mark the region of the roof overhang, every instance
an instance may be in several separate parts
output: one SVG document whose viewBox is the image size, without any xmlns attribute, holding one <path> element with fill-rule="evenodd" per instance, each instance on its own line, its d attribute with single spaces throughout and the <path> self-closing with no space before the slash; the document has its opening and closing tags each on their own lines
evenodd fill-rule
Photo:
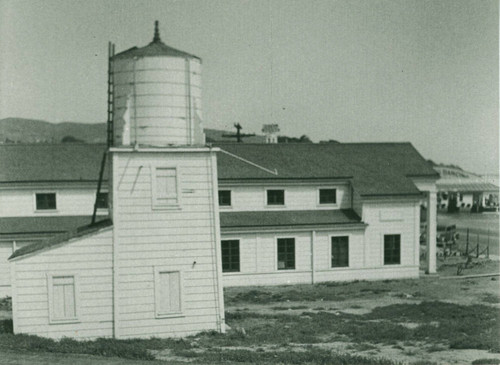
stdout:
<svg viewBox="0 0 500 365">
<path fill-rule="evenodd" d="M 260 226 L 230 227 L 221 227 L 221 234 L 231 234 L 254 233 L 260 232 L 265 233 L 295 232 L 325 231 L 357 231 L 364 230 L 368 225 L 365 223 L 361 222 L 359 223 L 337 224 L 330 225 L 326 224 L 296 225 L 292 225 Z"/>
</svg>

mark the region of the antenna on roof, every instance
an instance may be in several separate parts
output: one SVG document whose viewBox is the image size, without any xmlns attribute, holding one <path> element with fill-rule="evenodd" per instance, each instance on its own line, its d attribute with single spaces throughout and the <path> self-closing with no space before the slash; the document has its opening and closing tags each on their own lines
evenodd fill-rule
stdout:
<svg viewBox="0 0 500 365">
<path fill-rule="evenodd" d="M 155 22 L 155 26 L 153 42 L 161 42 L 159 31 L 159 22 L 157 19 Z"/>
</svg>

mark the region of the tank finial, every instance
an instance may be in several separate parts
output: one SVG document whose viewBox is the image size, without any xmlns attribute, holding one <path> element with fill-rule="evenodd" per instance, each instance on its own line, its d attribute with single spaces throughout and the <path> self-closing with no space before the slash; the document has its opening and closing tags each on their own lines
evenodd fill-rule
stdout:
<svg viewBox="0 0 500 365">
<path fill-rule="evenodd" d="M 155 22 L 155 28 L 153 42 L 161 42 L 159 31 L 159 22 L 157 19 Z"/>
</svg>

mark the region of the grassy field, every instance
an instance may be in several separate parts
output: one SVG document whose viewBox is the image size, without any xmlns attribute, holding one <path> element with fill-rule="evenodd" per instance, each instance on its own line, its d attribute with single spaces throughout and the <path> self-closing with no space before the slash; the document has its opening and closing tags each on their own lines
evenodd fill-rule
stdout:
<svg viewBox="0 0 500 365">
<path fill-rule="evenodd" d="M 388 364 L 500 364 L 500 297 L 498 276 L 469 279 L 445 279 L 435 276 L 412 280 L 336 283 L 331 282 L 312 285 L 234 288 L 225 288 L 226 321 L 230 328 L 226 334 L 204 333 L 184 339 L 115 340 L 107 339 L 83 342 L 66 339 L 58 342 L 33 336 L 11 334 L 11 321 L 5 320 L 0 323 L 0 364 L 53 364 L 70 365 L 105 364 L 123 364 L 127 365 L 200 363 L 205 364 Z M 467 269 L 467 274 L 499 271 L 498 261 L 476 260 L 476 264 Z M 439 267 L 441 276 L 452 276 L 456 267 L 449 261 Z M 9 302 L 1 304 L 7 311 Z"/>
</svg>

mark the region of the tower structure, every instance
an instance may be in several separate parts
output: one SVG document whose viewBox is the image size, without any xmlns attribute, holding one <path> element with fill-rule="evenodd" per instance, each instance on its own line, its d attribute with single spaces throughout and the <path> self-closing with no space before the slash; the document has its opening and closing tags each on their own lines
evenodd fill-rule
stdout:
<svg viewBox="0 0 500 365">
<path fill-rule="evenodd" d="M 201 58 L 165 45 L 160 38 L 159 25 L 156 21 L 153 41 L 142 48 L 134 47 L 111 57 L 111 70 L 113 74 L 113 145 L 109 150 L 110 172 L 110 208 L 114 229 L 113 235 L 115 308 L 114 313 L 115 337 L 183 336 L 204 330 L 224 331 L 224 317 L 218 204 L 217 199 L 217 173 L 216 148 L 206 147 L 201 118 Z"/>
<path fill-rule="evenodd" d="M 139 145 L 144 146 L 194 145 L 202 145 L 206 142 L 203 131 L 201 111 L 201 58 L 168 46 L 161 41 L 158 21 L 156 21 L 153 40 L 147 45 L 143 47 L 134 47 L 113 56 L 110 68 L 113 76 L 113 123 L 114 145 L 119 146 Z"/>
</svg>

